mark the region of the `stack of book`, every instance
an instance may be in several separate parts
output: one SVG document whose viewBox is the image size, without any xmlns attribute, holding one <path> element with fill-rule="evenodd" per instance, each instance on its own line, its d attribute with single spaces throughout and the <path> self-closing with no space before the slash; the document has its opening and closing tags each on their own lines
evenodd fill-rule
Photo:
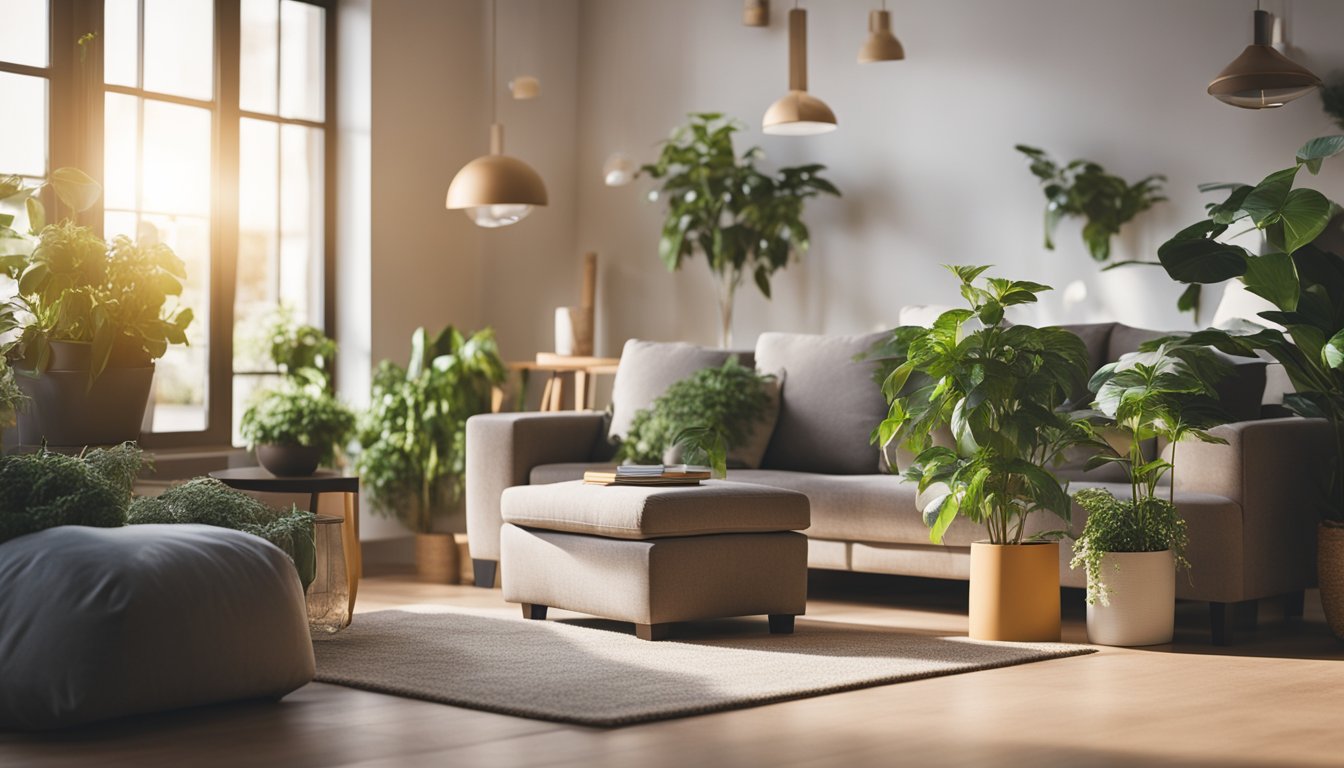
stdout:
<svg viewBox="0 0 1344 768">
<path fill-rule="evenodd" d="M 697 485 L 711 476 L 711 470 L 706 466 L 684 465 L 623 465 L 609 471 L 586 471 L 583 480 L 585 484 L 606 486 L 617 485 L 663 486 L 674 485 Z"/>
</svg>

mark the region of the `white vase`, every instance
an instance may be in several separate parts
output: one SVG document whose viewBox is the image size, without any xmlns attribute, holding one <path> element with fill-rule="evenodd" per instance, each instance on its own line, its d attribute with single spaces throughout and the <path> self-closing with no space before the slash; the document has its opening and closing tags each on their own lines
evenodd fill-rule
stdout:
<svg viewBox="0 0 1344 768">
<path fill-rule="evenodd" d="M 1142 646 L 1169 643 L 1173 636 L 1175 600 L 1175 559 L 1171 550 L 1157 552 L 1107 553 L 1102 557 L 1100 579 L 1107 589 L 1109 605 L 1087 605 L 1087 628 L 1089 641 L 1095 644 L 1117 646 Z"/>
</svg>

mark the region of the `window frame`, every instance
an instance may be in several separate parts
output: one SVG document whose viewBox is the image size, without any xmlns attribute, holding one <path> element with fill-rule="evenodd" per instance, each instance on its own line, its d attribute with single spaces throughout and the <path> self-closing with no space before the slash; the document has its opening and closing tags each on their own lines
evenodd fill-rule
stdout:
<svg viewBox="0 0 1344 768">
<path fill-rule="evenodd" d="M 0 71 L 47 78 L 48 82 L 48 171 L 65 166 L 80 167 L 102 183 L 104 175 L 104 100 L 110 92 L 212 109 L 212 122 L 209 347 L 205 430 L 188 432 L 142 432 L 139 443 L 146 449 L 233 448 L 233 361 L 234 307 L 239 230 L 238 195 L 240 118 L 248 117 L 321 128 L 323 136 L 321 323 L 325 334 L 335 337 L 337 320 L 334 302 L 336 294 L 335 242 L 337 134 L 336 125 L 337 0 L 295 0 L 325 9 L 323 120 L 314 121 L 245 112 L 240 105 L 241 0 L 214 0 L 214 97 L 208 102 L 103 82 L 104 3 L 98 0 L 49 0 L 49 60 L 46 68 L 0 62 Z M 76 219 L 103 234 L 104 203 L 101 197 L 95 205 Z M 79 30 L 96 33 L 81 63 L 77 45 L 57 42 L 77 40 Z M 51 191 L 45 190 L 42 200 L 54 211 Z"/>
</svg>

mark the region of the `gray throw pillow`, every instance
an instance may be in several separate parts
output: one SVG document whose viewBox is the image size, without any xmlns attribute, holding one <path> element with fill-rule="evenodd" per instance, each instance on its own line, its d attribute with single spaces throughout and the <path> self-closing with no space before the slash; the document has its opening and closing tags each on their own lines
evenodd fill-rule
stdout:
<svg viewBox="0 0 1344 768">
<path fill-rule="evenodd" d="M 687 343 L 646 341 L 631 339 L 625 344 L 613 385 L 611 422 L 608 431 L 608 438 L 612 440 L 624 440 L 637 411 L 647 408 L 673 384 L 692 375 L 703 368 L 722 366 L 730 356 L 737 355 L 741 364 L 748 367 L 752 365 L 749 353 L 707 348 Z"/>
<path fill-rule="evenodd" d="M 860 335 L 839 336 L 774 333 L 761 334 L 756 347 L 756 364 L 760 371 L 783 371 L 779 416 L 762 464 L 763 468 L 835 474 L 874 474 L 883 470 L 880 450 L 869 442 L 872 430 L 887 415 L 887 405 L 874 378 L 875 362 L 856 361 L 854 357 L 867 353 L 876 342 L 889 336 L 890 331 Z"/>
</svg>

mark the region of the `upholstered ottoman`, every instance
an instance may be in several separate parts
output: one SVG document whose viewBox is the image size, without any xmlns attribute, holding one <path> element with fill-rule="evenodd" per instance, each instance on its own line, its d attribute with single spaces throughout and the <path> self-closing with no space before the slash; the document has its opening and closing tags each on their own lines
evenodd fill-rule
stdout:
<svg viewBox="0 0 1344 768">
<path fill-rule="evenodd" d="M 799 492 L 715 480 L 700 486 L 598 486 L 575 482 L 508 488 L 502 495 L 501 570 L 505 600 L 522 604 L 525 618 L 545 619 L 547 606 L 635 623 L 637 636 L 647 640 L 663 639 L 673 622 L 767 614 L 771 633 L 791 633 L 795 616 L 806 612 L 807 540 L 799 531 L 810 525 L 808 498 Z"/>
</svg>

